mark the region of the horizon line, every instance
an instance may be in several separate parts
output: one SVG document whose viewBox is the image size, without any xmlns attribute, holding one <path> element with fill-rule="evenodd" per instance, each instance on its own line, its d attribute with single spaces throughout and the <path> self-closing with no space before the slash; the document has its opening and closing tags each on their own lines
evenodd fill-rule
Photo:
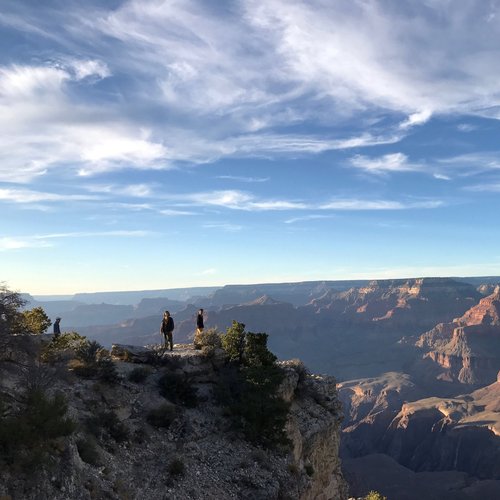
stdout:
<svg viewBox="0 0 500 500">
<path fill-rule="evenodd" d="M 220 285 L 207 285 L 179 286 L 168 288 L 147 288 L 123 290 L 104 290 L 61 293 L 41 293 L 22 291 L 18 293 L 28 294 L 34 298 L 41 297 L 73 297 L 77 295 L 112 294 L 142 293 L 143 292 L 163 292 L 184 290 L 197 289 L 219 289 L 231 286 L 248 286 L 279 285 L 317 283 L 367 282 L 378 281 L 398 281 L 424 279 L 490 279 L 498 278 L 500 281 L 500 275 L 468 275 L 458 276 L 454 275 L 430 276 L 417 275 L 413 276 L 373 278 L 360 278 L 326 279 L 287 281 L 254 282 L 238 283 L 227 283 Z"/>
</svg>

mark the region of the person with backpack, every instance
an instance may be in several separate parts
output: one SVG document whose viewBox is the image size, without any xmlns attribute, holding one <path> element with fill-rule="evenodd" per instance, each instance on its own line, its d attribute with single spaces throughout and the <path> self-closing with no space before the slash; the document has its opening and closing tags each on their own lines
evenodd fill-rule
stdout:
<svg viewBox="0 0 500 500">
<path fill-rule="evenodd" d="M 169 311 L 165 311 L 164 314 L 160 329 L 160 333 L 164 335 L 164 345 L 166 349 L 169 343 L 170 345 L 170 351 L 174 350 L 173 349 L 173 340 L 174 320 L 170 315 Z"/>
</svg>

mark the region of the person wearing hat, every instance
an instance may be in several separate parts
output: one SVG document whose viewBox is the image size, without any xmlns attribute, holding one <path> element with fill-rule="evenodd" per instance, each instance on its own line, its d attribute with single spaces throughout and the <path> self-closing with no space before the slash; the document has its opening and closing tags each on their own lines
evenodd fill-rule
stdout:
<svg viewBox="0 0 500 500">
<path fill-rule="evenodd" d="M 60 322 L 61 318 L 59 317 L 57 317 L 54 323 L 53 328 L 53 332 L 55 337 L 58 337 L 60 334 Z"/>
</svg>

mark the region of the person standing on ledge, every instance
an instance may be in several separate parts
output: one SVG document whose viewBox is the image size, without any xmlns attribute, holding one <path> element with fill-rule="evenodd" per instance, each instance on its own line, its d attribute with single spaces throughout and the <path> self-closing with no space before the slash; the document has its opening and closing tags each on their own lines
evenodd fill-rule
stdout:
<svg viewBox="0 0 500 500">
<path fill-rule="evenodd" d="M 59 317 L 57 317 L 54 323 L 53 328 L 54 337 L 56 337 L 57 338 L 60 334 L 60 324 L 61 318 Z"/>
<path fill-rule="evenodd" d="M 165 311 L 164 314 L 160 330 L 164 337 L 164 345 L 166 348 L 169 343 L 170 345 L 170 351 L 174 350 L 173 349 L 173 337 L 174 323 L 173 319 L 170 315 L 169 311 Z"/>
<path fill-rule="evenodd" d="M 199 311 L 197 315 L 196 326 L 197 324 L 197 333 L 198 335 L 202 333 L 204 329 L 204 320 L 203 315 L 204 311 L 203 309 L 199 309 Z"/>
</svg>

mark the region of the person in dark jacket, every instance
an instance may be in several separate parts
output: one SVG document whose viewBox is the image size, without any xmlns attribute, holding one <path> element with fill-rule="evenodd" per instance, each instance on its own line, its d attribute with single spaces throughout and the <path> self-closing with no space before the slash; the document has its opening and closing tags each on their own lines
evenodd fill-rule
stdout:
<svg viewBox="0 0 500 500">
<path fill-rule="evenodd" d="M 60 334 L 60 324 L 61 318 L 59 317 L 57 317 L 54 323 L 53 328 L 53 332 L 55 337 L 58 337 Z"/>
<path fill-rule="evenodd" d="M 170 351 L 174 350 L 173 349 L 173 337 L 174 323 L 173 319 L 170 315 L 169 311 L 165 311 L 161 325 L 160 331 L 164 338 L 164 346 L 167 347 L 170 343 Z"/>
<path fill-rule="evenodd" d="M 197 324 L 197 333 L 200 334 L 203 332 L 204 328 L 204 320 L 203 315 L 204 311 L 203 309 L 199 309 L 199 311 L 197 315 L 196 326 Z"/>
</svg>

